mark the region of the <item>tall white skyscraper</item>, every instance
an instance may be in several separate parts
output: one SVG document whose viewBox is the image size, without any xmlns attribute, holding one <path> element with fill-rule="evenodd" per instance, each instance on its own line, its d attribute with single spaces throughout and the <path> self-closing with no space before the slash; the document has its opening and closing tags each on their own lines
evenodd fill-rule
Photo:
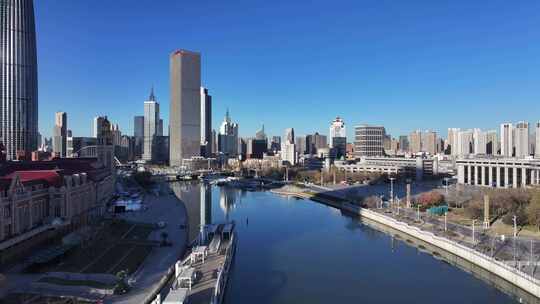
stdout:
<svg viewBox="0 0 540 304">
<path fill-rule="evenodd" d="M 155 159 L 156 149 L 155 145 L 156 141 L 156 136 L 158 136 L 160 126 L 159 107 L 159 103 L 156 101 L 154 93 L 153 88 L 147 101 L 144 102 L 144 136 L 143 155 L 143 159 L 147 161 L 151 161 Z"/>
<path fill-rule="evenodd" d="M 292 128 L 286 128 L 285 131 L 283 139 L 281 143 L 281 159 L 284 161 L 288 162 L 292 165 L 295 165 L 297 161 L 297 157 L 295 141 L 294 129 Z"/>
<path fill-rule="evenodd" d="M 458 156 L 466 156 L 472 153 L 471 152 L 471 151 L 473 143 L 473 131 L 471 130 L 463 130 L 465 131 L 460 131 L 458 132 L 457 153 Z"/>
<path fill-rule="evenodd" d="M 329 130 L 330 142 L 329 147 L 335 149 L 336 155 L 338 159 L 346 156 L 346 148 L 347 142 L 346 133 L 346 129 L 344 121 L 338 115 L 331 123 Z M 299 151 L 299 154 L 303 154 L 303 151 Z M 297 147 L 296 146 L 297 150 L 301 147 Z M 305 148 L 301 149 L 304 150 Z"/>
<path fill-rule="evenodd" d="M 330 138 L 338 137 L 342 137 L 346 138 L 346 129 L 344 121 L 338 116 L 337 118 L 332 121 L 329 130 L 329 134 Z M 332 142 L 331 144 L 330 148 L 331 146 L 332 148 Z"/>
<path fill-rule="evenodd" d="M 170 161 L 170 166 L 178 166 L 182 165 L 184 159 L 188 159 L 194 156 L 200 156 L 201 108 L 200 88 L 201 86 L 201 59 L 199 53 L 183 50 L 177 50 L 170 55 L 170 87 L 171 93 L 170 110 L 169 115 L 170 129 L 169 133 Z"/>
<path fill-rule="evenodd" d="M 238 147 L 238 124 L 232 122 L 228 110 L 227 111 L 224 120 L 221 125 L 219 130 L 218 141 L 218 151 L 223 154 L 229 157 L 236 157 L 240 153 Z"/>
<path fill-rule="evenodd" d="M 461 128 L 449 128 L 448 131 L 448 135 L 447 142 L 448 140 L 448 145 L 450 145 L 451 155 L 456 156 L 460 155 L 459 154 L 458 145 L 458 135 L 461 130 L 459 129 Z"/>
<path fill-rule="evenodd" d="M 513 155 L 514 141 L 514 136 L 513 125 L 510 123 L 503 123 L 500 127 L 500 150 L 501 150 L 500 154 L 503 156 L 508 157 L 512 157 Z"/>
<path fill-rule="evenodd" d="M 496 155 L 498 154 L 499 146 L 500 143 L 498 139 L 498 135 L 496 130 L 491 130 L 486 132 L 486 141 L 487 139 L 486 146 L 486 154 L 489 155 Z"/>
<path fill-rule="evenodd" d="M 483 154 L 483 155 L 487 154 L 487 133 L 483 131 L 477 128 L 473 130 L 473 140 L 474 154 L 479 155 L 479 154 Z"/>
<path fill-rule="evenodd" d="M 529 150 L 529 123 L 523 121 L 517 123 L 514 129 L 514 137 L 515 153 L 515 157 L 520 158 L 526 157 L 530 155 Z"/>
</svg>

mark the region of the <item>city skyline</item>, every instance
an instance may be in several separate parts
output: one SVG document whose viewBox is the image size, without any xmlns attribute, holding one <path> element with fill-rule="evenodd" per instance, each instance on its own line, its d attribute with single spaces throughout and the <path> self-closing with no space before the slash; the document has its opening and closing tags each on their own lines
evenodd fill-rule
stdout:
<svg viewBox="0 0 540 304">
<path fill-rule="evenodd" d="M 303 47 L 296 41 L 286 48 L 279 41 L 292 41 L 308 29 L 291 20 L 280 26 L 254 22 L 253 29 L 244 29 L 241 25 L 252 21 L 251 17 L 237 15 L 238 5 L 187 4 L 186 13 L 200 9 L 209 9 L 213 22 L 195 27 L 182 26 L 193 21 L 189 16 L 177 26 L 169 27 L 180 18 L 169 18 L 177 4 L 165 1 L 161 7 L 152 7 L 152 13 L 163 15 L 155 24 L 137 23 L 147 13 L 145 4 L 136 5 L 121 19 L 127 25 L 109 28 L 124 5 L 123 1 L 116 2 L 93 19 L 88 14 L 96 3 L 73 3 L 60 1 L 53 3 L 36 3 L 39 45 L 40 99 L 45 101 L 40 114 L 40 132 L 49 137 L 55 111 L 69 112 L 74 121 L 70 128 L 78 136 L 89 136 L 92 117 L 105 114 L 117 121 L 124 133 L 133 134 L 133 115 L 139 114 L 136 105 L 147 96 L 147 88 L 154 84 L 162 103 L 163 117 L 168 117 L 168 53 L 179 47 L 200 52 L 204 58 L 202 85 L 208 88 L 214 97 L 213 129 L 217 127 L 227 107 L 241 125 L 240 136 L 254 135 L 261 122 L 265 122 L 269 135 L 280 135 L 286 127 L 293 126 L 297 134 L 326 133 L 328 122 L 339 115 L 350 125 L 347 137 L 351 138 L 354 126 L 364 123 L 382 125 L 393 135 L 409 134 L 413 130 L 430 128 L 444 135 L 448 127 L 494 129 L 504 121 L 536 123 L 539 112 L 521 111 L 525 107 L 532 107 L 538 96 L 534 84 L 540 77 L 532 72 L 538 63 L 533 57 L 540 45 L 534 43 L 537 33 L 533 31 L 538 21 L 531 14 L 539 4 L 529 2 L 518 8 L 497 3 L 481 21 L 475 19 L 475 13 L 484 8 L 479 5 L 467 4 L 468 11 L 462 14 L 464 2 L 448 3 L 446 7 L 422 3 L 423 12 L 415 11 L 419 4 L 413 3 L 408 8 L 401 4 L 392 5 L 343 2 L 351 14 L 345 14 L 342 8 L 331 8 L 322 20 L 311 20 L 301 15 L 299 22 L 313 27 L 313 35 L 302 36 Z M 261 17 L 288 18 L 291 14 L 274 7 L 262 12 L 257 4 L 243 4 L 242 8 Z M 66 37 L 72 41 L 66 50 L 60 50 L 59 37 Z M 453 17 L 459 11 L 464 26 L 454 27 Z M 230 22 L 231 31 L 219 31 L 214 28 L 225 22 Z M 137 73 L 132 61 L 143 62 L 145 73 Z M 308 119 L 299 119 L 292 125 L 297 110 L 302 110 Z M 444 113 L 426 115 L 434 107 L 446 107 Z M 359 29 L 363 23 L 358 17 L 374 25 L 372 30 Z M 87 24 L 81 30 L 67 26 L 75 21 Z M 512 48 L 498 47 L 507 44 L 508 33 L 512 33 Z M 59 7 L 70 9 L 70 14 L 58 15 Z M 89 111 L 79 111 L 81 104 L 93 105 Z M 339 15 L 346 16 L 337 24 L 329 22 Z M 320 10 L 324 4 L 316 2 L 310 10 Z M 125 38 L 122 43 L 112 41 L 117 34 Z M 256 52 L 245 51 L 247 44 L 251 42 Z M 300 8 L 301 4 L 289 4 L 292 11 Z M 292 104 L 295 111 L 279 111 Z M 422 119 L 399 119 L 403 116 L 412 118 L 419 114 Z M 261 31 L 265 34 L 257 38 L 252 32 Z M 326 47 L 319 48 L 319 36 Z M 512 18 L 511 24 L 498 22 Z M 509 108 L 507 104 L 518 104 L 522 106 Z M 243 34 L 248 36 L 244 42 L 240 41 Z M 86 49 L 98 50 L 91 55 Z M 216 11 L 223 11 L 223 16 L 217 16 Z M 65 55 L 58 61 L 58 52 Z M 399 28 L 404 22 L 409 28 Z M 141 43 L 142 36 L 148 43 Z M 267 104 L 264 112 L 259 109 Z"/>
</svg>

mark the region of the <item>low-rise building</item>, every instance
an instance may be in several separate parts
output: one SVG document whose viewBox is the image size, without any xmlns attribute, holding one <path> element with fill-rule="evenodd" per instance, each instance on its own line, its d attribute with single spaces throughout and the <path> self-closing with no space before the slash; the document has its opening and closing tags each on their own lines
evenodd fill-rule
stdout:
<svg viewBox="0 0 540 304">
<path fill-rule="evenodd" d="M 529 158 L 522 159 L 516 158 L 494 157 L 476 157 L 474 158 L 461 158 L 456 161 L 458 183 L 463 184 L 502 188 L 517 188 L 540 184 L 540 160 Z"/>
<path fill-rule="evenodd" d="M 350 172 L 356 172 L 379 173 L 393 175 L 405 175 L 416 179 L 417 180 L 421 180 L 426 176 L 434 176 L 438 175 L 438 160 L 435 158 L 423 158 L 419 157 L 415 158 L 395 157 L 362 157 L 358 162 L 343 162 L 337 161 L 333 164 L 338 168 Z"/>
</svg>

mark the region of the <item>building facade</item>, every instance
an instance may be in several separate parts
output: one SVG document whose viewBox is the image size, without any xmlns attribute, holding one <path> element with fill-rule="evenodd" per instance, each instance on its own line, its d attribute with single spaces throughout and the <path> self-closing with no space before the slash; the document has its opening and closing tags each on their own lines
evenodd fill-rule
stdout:
<svg viewBox="0 0 540 304">
<path fill-rule="evenodd" d="M 181 166 L 183 159 L 188 159 L 192 157 L 200 155 L 201 109 L 200 86 L 201 88 L 201 59 L 199 53 L 183 50 L 177 50 L 170 55 L 170 84 L 171 96 L 169 118 L 170 126 L 169 135 L 170 157 L 170 166 Z"/>
<path fill-rule="evenodd" d="M 500 148 L 501 150 L 500 155 L 506 157 L 512 157 L 514 154 L 514 134 L 513 125 L 510 123 L 505 123 L 500 125 Z"/>
<path fill-rule="evenodd" d="M 384 138 L 386 134 L 384 127 L 380 126 L 361 125 L 355 127 L 355 145 L 354 149 L 356 158 L 359 158 L 363 156 L 384 156 Z"/>
<path fill-rule="evenodd" d="M 53 128 L 53 152 L 56 156 L 61 157 L 66 157 L 67 151 L 67 112 L 55 112 L 55 124 Z"/>
<path fill-rule="evenodd" d="M 520 188 L 540 184 L 540 160 L 532 159 L 524 159 L 500 157 L 482 158 L 468 158 L 458 159 L 456 163 L 458 175 L 458 183 L 463 184 L 502 188 Z"/>
<path fill-rule="evenodd" d="M 213 142 L 212 133 L 212 96 L 208 94 L 208 90 L 203 87 L 200 88 L 201 108 L 201 156 L 208 157 L 212 157 L 212 140 Z"/>
<path fill-rule="evenodd" d="M 144 102 L 144 144 L 143 155 L 142 159 L 150 162 L 155 161 L 156 147 L 156 136 L 159 136 L 160 120 L 160 111 L 159 104 L 156 100 L 153 89 L 152 89 L 148 100 Z"/>
<path fill-rule="evenodd" d="M 37 150 L 38 130 L 38 86 L 36 40 L 33 0 L 0 1 L 0 129 L 0 140 L 5 147 L 6 159 L 11 160 L 17 159 L 17 152 L 28 155 L 33 151 Z"/>
<path fill-rule="evenodd" d="M 283 139 L 281 143 L 281 157 L 282 161 L 292 166 L 296 165 L 298 159 L 297 154 L 295 139 L 294 128 L 287 128 L 285 130 Z"/>
<path fill-rule="evenodd" d="M 529 122 L 518 122 L 515 126 L 514 131 L 514 135 L 515 157 L 522 158 L 526 157 L 530 155 L 529 148 Z"/>
<path fill-rule="evenodd" d="M 238 156 L 239 152 L 238 145 L 238 123 L 233 123 L 230 117 L 228 109 L 219 130 L 218 139 L 218 149 L 219 153 L 229 158 L 233 158 Z"/>
<path fill-rule="evenodd" d="M 135 144 L 134 157 L 137 159 L 141 159 L 143 154 L 144 148 L 144 116 L 135 116 L 134 119 L 134 136 Z"/>
</svg>

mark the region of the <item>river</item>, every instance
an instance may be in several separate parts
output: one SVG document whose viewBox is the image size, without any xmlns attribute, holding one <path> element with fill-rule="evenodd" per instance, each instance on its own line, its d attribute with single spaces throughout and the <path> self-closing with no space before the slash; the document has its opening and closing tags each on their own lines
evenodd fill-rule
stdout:
<svg viewBox="0 0 540 304">
<path fill-rule="evenodd" d="M 215 187 L 198 184 L 172 183 L 172 189 L 185 202 L 188 212 L 191 239 L 197 236 L 199 224 L 232 220 L 237 222 L 238 246 L 225 300 L 226 304 L 257 303 L 261 304 L 342 303 L 519 303 L 518 295 L 504 292 L 474 275 L 428 254 L 401 238 L 397 238 L 357 218 L 346 215 L 335 209 L 312 201 L 283 197 L 267 192 L 247 192 L 225 187 Z"/>
</svg>

